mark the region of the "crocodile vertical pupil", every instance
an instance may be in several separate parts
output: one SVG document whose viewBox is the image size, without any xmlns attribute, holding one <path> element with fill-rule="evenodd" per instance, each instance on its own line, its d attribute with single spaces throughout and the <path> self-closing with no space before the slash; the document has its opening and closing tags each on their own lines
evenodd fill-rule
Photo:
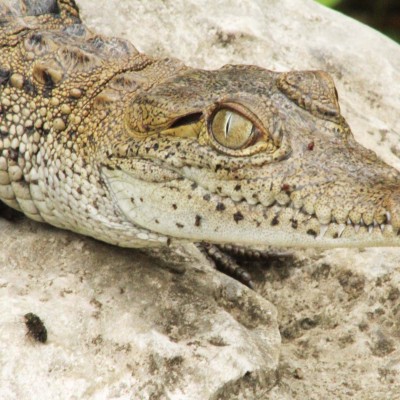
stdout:
<svg viewBox="0 0 400 400">
<path fill-rule="evenodd" d="M 218 143 L 230 149 L 241 149 L 247 145 L 253 135 L 254 130 L 254 126 L 251 121 L 243 117 L 239 114 L 228 109 L 220 109 L 214 116 L 211 126 L 213 136 Z"/>
</svg>

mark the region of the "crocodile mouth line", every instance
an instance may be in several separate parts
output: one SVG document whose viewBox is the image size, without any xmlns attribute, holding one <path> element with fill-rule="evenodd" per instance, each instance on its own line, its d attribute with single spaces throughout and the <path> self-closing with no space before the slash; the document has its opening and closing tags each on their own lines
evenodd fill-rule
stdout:
<svg viewBox="0 0 400 400">
<path fill-rule="evenodd" d="M 315 221 L 319 226 L 319 232 L 311 228 L 306 230 L 306 233 L 316 238 L 314 239 L 323 239 L 327 233 L 330 227 L 336 232 L 330 237 L 333 239 L 340 239 L 348 228 L 352 228 L 355 234 L 367 233 L 371 235 L 375 234 L 394 233 L 392 224 L 390 223 L 391 217 L 390 213 L 386 212 L 387 223 L 380 224 L 374 220 L 372 224 L 366 225 L 361 219 L 360 223 L 353 223 L 349 217 L 345 223 L 338 223 L 334 218 L 328 223 L 321 223 L 315 214 L 309 214 L 302 208 L 298 209 L 291 203 L 284 206 L 279 205 L 277 201 L 267 206 L 264 205 L 260 202 L 253 204 L 247 202 L 245 198 L 239 200 L 235 199 L 228 195 L 211 191 L 209 192 L 216 196 L 214 200 L 218 203 L 223 203 L 227 198 L 236 205 L 245 204 L 252 209 L 261 208 L 261 212 L 267 209 L 275 210 L 275 216 L 271 221 L 272 228 L 278 225 L 277 219 L 283 210 L 291 210 L 293 214 L 289 221 L 293 230 L 297 229 L 299 220 L 303 220 L 306 224 L 310 221 Z M 395 234 L 400 235 L 400 230 Z M 206 187 L 202 189 L 208 191 Z"/>
<path fill-rule="evenodd" d="M 290 199 L 290 193 L 281 192 L 273 198 L 270 197 L 267 202 L 262 202 L 254 194 L 247 196 L 238 189 L 232 197 L 232 193 L 228 193 L 218 181 L 214 181 L 208 185 L 204 185 L 188 173 L 182 176 L 184 179 L 188 179 L 194 185 L 198 185 L 205 191 L 216 198 L 211 199 L 217 204 L 221 204 L 228 200 L 237 206 L 244 204 L 252 210 L 259 208 L 261 215 L 267 210 L 274 210 L 274 215 L 270 222 L 272 228 L 279 226 L 279 217 L 283 211 L 291 212 L 292 216 L 286 220 L 293 230 L 298 229 L 300 223 L 307 225 L 314 225 L 314 227 L 304 230 L 307 234 L 315 237 L 315 239 L 323 239 L 330 230 L 332 233 L 329 239 L 339 239 L 348 234 L 353 234 L 384 235 L 382 234 L 400 235 L 400 228 L 396 232 L 391 222 L 392 218 L 390 211 L 385 211 L 383 218 L 384 222 L 380 223 L 375 219 L 369 224 L 365 223 L 362 216 L 358 222 L 354 222 L 348 216 L 345 222 L 337 221 L 333 216 L 328 223 L 320 221 L 316 214 L 307 212 L 303 206 L 299 207 Z M 190 170 L 193 171 L 193 168 L 186 168 L 186 172 Z M 235 185 L 240 187 L 240 180 Z M 351 233 L 348 229 L 352 229 Z"/>
</svg>

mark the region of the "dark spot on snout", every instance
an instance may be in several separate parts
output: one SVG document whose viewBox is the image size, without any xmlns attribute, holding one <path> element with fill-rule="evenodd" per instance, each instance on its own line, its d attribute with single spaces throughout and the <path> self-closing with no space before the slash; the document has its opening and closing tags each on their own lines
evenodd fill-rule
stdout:
<svg viewBox="0 0 400 400">
<path fill-rule="evenodd" d="M 275 226 L 279 224 L 279 217 L 276 215 L 275 215 L 271 222 L 271 226 Z"/>
<path fill-rule="evenodd" d="M 223 203 L 218 203 L 216 206 L 216 210 L 219 211 L 224 211 L 226 207 L 225 206 Z"/>
<path fill-rule="evenodd" d="M 234 215 L 233 213 L 233 217 L 236 223 L 237 223 L 242 220 L 244 219 L 244 217 L 240 211 L 236 212 Z"/>
<path fill-rule="evenodd" d="M 317 232 L 315 230 L 311 229 L 308 229 L 306 233 L 311 236 L 315 237 L 317 236 Z"/>
</svg>

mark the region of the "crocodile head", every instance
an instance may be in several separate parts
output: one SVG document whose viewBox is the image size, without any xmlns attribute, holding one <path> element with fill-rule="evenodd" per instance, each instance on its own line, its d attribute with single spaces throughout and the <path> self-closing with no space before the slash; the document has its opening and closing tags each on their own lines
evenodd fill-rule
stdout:
<svg viewBox="0 0 400 400">
<path fill-rule="evenodd" d="M 257 248 L 268 246 L 313 247 L 374 246 L 400 245 L 400 187 L 399 174 L 354 140 L 350 129 L 340 112 L 337 93 L 332 78 L 323 71 L 274 72 L 253 66 L 226 66 L 216 71 L 186 69 L 178 75 L 133 96 L 130 100 L 123 119 L 125 140 L 123 144 L 115 147 L 103 173 L 108 186 L 126 218 L 133 223 L 154 233 L 174 238 L 221 243 L 232 243 Z"/>
</svg>

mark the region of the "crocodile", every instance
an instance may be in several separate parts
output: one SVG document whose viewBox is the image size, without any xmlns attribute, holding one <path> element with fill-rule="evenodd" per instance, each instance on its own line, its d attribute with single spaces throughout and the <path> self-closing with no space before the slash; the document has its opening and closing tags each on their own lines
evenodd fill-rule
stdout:
<svg viewBox="0 0 400 400">
<path fill-rule="evenodd" d="M 273 247 L 314 248 L 400 246 L 400 173 L 379 159 L 376 154 L 357 143 L 340 109 L 337 91 L 332 77 L 323 70 L 276 72 L 253 65 L 227 65 L 214 71 L 192 68 L 173 58 L 156 59 L 141 53 L 128 41 L 99 35 L 84 27 L 74 0 L 0 0 L 0 200 L 30 218 L 123 247 L 142 248 L 188 242 L 239 246 L 252 251 Z"/>
</svg>

